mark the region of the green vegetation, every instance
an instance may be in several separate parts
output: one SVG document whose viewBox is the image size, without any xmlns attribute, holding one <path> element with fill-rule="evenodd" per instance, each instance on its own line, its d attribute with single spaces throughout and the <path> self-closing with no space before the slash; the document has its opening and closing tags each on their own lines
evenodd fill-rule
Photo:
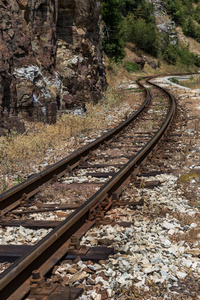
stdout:
<svg viewBox="0 0 200 300">
<path fill-rule="evenodd" d="M 124 43 L 120 34 L 120 27 L 122 23 L 123 19 L 123 16 L 121 12 L 124 2 L 123 0 L 104 0 L 102 7 L 102 16 L 104 23 L 104 35 L 103 46 L 104 50 L 108 56 L 113 58 L 116 62 L 122 59 L 124 55 Z"/>
<path fill-rule="evenodd" d="M 169 40 L 169 38 L 167 35 L 162 37 L 162 44 L 160 49 L 162 54 L 162 58 L 167 62 L 170 64 L 174 65 L 178 63 L 184 65 L 188 66 L 193 65 L 200 67 L 200 58 L 198 55 L 191 52 L 190 52 L 188 47 L 181 44 L 175 45 L 171 44 Z"/>
<path fill-rule="evenodd" d="M 156 26 L 154 22 L 151 22 L 149 25 L 146 20 L 142 19 L 135 19 L 135 18 L 134 14 L 129 14 L 125 20 L 124 19 L 124 24 L 123 31 L 124 41 L 134 43 L 138 49 L 144 50 L 146 52 L 156 57 L 157 57 L 159 50 L 159 40 L 157 31 Z"/>
<path fill-rule="evenodd" d="M 200 27 L 199 25 L 195 23 L 195 21 L 199 23 L 200 25 L 200 1 L 198 0 L 176 0 L 178 1 L 170 0 L 165 0 L 168 13 L 169 14 L 171 15 L 176 24 L 182 26 L 184 34 L 195 39 L 199 42 L 200 42 Z M 196 6 L 194 5 L 197 4 Z"/>
<path fill-rule="evenodd" d="M 194 18 L 200 25 L 200 2 L 199 2 L 194 10 Z"/>
<path fill-rule="evenodd" d="M 174 65 L 180 64 L 178 65 L 195 66 L 200 67 L 200 60 L 199 56 L 190 52 L 189 48 L 178 43 L 177 45 L 172 44 L 169 38 L 166 34 L 162 35 L 158 32 L 154 15 L 153 13 L 154 9 L 153 5 L 145 0 L 103 0 L 102 16 L 104 23 L 104 36 L 103 47 L 105 52 L 110 58 L 116 62 L 120 62 L 124 55 L 124 46 L 126 42 L 130 42 L 134 44 L 136 48 L 159 59 L 159 61 L 164 60 L 168 63 Z M 176 24 L 182 26 L 184 34 L 193 38 L 200 42 L 200 20 L 200 0 L 163 0 L 165 1 L 168 14 L 171 15 Z M 125 67 L 129 72 L 135 68 L 126 62 Z"/>
<path fill-rule="evenodd" d="M 135 42 L 138 47 L 153 55 L 157 53 L 157 50 L 155 45 L 157 37 L 156 36 L 156 31 L 155 20 L 153 14 L 153 6 L 145 0 L 104 0 L 102 7 L 102 16 L 104 23 L 104 35 L 103 46 L 104 50 L 108 56 L 113 58 L 116 62 L 122 59 L 124 55 L 124 43 L 128 41 Z"/>
<path fill-rule="evenodd" d="M 192 4 L 196 1 L 188 0 L 175 0 L 177 1 L 171 0 L 163 0 L 166 2 L 166 6 L 168 14 L 172 16 L 172 18 L 175 22 L 178 25 L 183 26 L 188 17 L 191 16 L 193 10 L 193 6 Z"/>
<path fill-rule="evenodd" d="M 137 72 L 141 71 L 141 69 L 139 65 L 135 62 L 127 61 L 125 61 L 124 65 L 125 69 L 129 72 Z"/>
<path fill-rule="evenodd" d="M 174 77 L 170 79 L 170 81 L 176 84 L 180 84 L 178 79 Z"/>
</svg>

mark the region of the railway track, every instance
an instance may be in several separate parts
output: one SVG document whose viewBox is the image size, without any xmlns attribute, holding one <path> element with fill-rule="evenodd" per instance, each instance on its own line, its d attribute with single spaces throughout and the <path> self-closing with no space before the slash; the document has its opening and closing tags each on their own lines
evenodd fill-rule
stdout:
<svg viewBox="0 0 200 300">
<path fill-rule="evenodd" d="M 114 205 L 123 205 L 119 199 L 119 197 L 128 181 L 139 172 L 139 168 L 151 153 L 167 130 L 175 112 L 175 100 L 166 90 L 162 90 L 162 98 L 151 102 L 149 91 L 145 86 L 146 98 L 139 110 L 117 127 L 91 143 L 73 153 L 68 157 L 38 174 L 16 187 L 6 192 L 0 196 L 1 219 L 1 226 L 24 226 L 30 228 L 55 228 L 35 245 L 22 250 L 21 256 L 0 275 L 0 299 L 23 299 L 31 291 L 32 295 L 37 292 L 41 295 L 42 287 L 52 293 L 56 288 L 44 283 L 44 277 L 69 251 L 76 254 L 85 253 L 89 250 L 81 247 L 79 242 L 84 233 L 93 226 L 102 223 L 110 223 L 114 220 L 105 220 L 104 216 L 110 207 Z M 63 196 L 78 195 L 79 202 L 71 197 L 70 203 L 55 202 L 54 198 L 51 204 L 47 200 L 48 190 L 51 191 L 56 185 L 57 191 L 63 188 L 68 194 Z M 43 214 L 56 209 L 68 213 L 63 221 L 43 221 Z M 25 216 L 29 216 L 33 213 L 41 214 L 41 220 L 25 220 Z M 147 130 L 141 132 L 140 127 L 136 122 L 139 115 L 142 123 L 146 122 Z M 155 89 L 159 88 L 148 80 L 148 86 L 153 85 Z M 163 112 L 155 117 L 159 111 Z M 157 92 L 153 91 L 154 97 Z M 164 109 L 161 108 L 165 102 Z M 82 201 L 79 200 L 82 195 Z"/>
</svg>

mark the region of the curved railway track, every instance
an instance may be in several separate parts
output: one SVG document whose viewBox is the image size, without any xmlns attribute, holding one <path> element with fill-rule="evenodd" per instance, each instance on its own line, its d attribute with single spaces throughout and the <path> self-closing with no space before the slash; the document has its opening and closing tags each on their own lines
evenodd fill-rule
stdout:
<svg viewBox="0 0 200 300">
<path fill-rule="evenodd" d="M 99 181 L 100 185 L 99 189 L 94 194 L 75 210 L 63 221 L 40 241 L 19 258 L 6 270 L 0 276 L 0 299 L 23 299 L 30 291 L 30 283 L 38 285 L 44 283 L 42 278 L 52 269 L 57 262 L 65 256 L 68 251 L 69 247 L 76 248 L 79 240 L 87 230 L 91 228 L 94 224 L 103 220 L 105 213 L 113 204 L 117 202 L 125 184 L 130 180 L 131 176 L 139 171 L 139 166 L 144 163 L 151 151 L 156 148 L 158 143 L 169 127 L 174 115 L 176 105 L 173 97 L 167 90 L 161 89 L 169 99 L 170 105 L 167 114 L 165 112 L 165 118 L 159 118 L 158 124 L 151 133 L 143 135 L 143 142 L 139 145 L 133 143 L 133 137 L 132 133 L 135 129 L 133 123 L 137 117 L 146 111 L 147 109 L 152 110 L 149 90 L 138 82 L 139 85 L 145 89 L 146 95 L 146 99 L 138 111 L 118 126 L 98 139 L 73 153 L 69 156 L 14 188 L 0 195 L 0 204 L 2 220 L 6 214 L 38 193 L 41 186 L 48 183 L 51 179 L 61 181 L 69 179 L 73 172 L 79 173 L 81 168 L 90 169 L 95 167 L 95 171 L 100 168 L 101 175 L 95 174 L 97 172 L 85 173 L 89 177 L 106 177 L 108 180 Z M 125 163 L 116 163 L 113 157 L 109 157 L 106 149 L 116 155 L 114 149 L 118 148 L 121 152 L 120 157 L 125 156 Z M 105 167 L 106 155 L 107 159 L 111 161 L 110 165 L 115 165 L 114 172 L 102 175 Z M 152 85 L 156 88 L 162 89 L 148 80 L 148 85 Z M 125 143 L 130 143 L 128 149 Z M 23 210 L 24 214 L 31 212 Z M 105 164 L 100 163 L 103 158 Z M 37 272 L 32 271 L 39 270 L 40 277 Z M 47 209 L 41 209 L 40 211 L 47 211 Z M 98 161 L 95 166 L 93 161 Z M 18 210 L 18 215 L 23 214 Z M 98 153 L 94 155 L 94 149 Z M 70 239 L 75 234 L 75 238 Z M 30 276 L 33 272 L 33 278 Z M 102 182 L 105 183 L 102 187 Z M 101 146 L 100 150 L 97 149 Z"/>
</svg>

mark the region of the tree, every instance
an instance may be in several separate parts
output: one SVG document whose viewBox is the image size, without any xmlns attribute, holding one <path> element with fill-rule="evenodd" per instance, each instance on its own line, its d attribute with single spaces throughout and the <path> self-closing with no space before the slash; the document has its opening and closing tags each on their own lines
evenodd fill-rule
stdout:
<svg viewBox="0 0 200 300">
<path fill-rule="evenodd" d="M 146 24 L 148 23 L 143 19 L 135 19 L 135 18 L 134 14 L 130 14 L 126 19 L 124 22 L 124 32 L 123 36 L 125 41 L 134 43 L 137 47 L 137 48 L 141 49 L 150 54 L 157 56 L 159 49 L 159 40 L 157 31 L 155 23 Z"/>
<path fill-rule="evenodd" d="M 193 38 L 197 38 L 197 27 L 192 18 L 193 17 L 189 17 L 187 21 L 185 23 L 183 27 L 183 30 L 184 34 Z"/>
<path fill-rule="evenodd" d="M 104 35 L 103 46 L 104 50 L 108 56 L 114 58 L 116 62 L 117 61 L 123 58 L 124 54 L 124 43 L 121 37 L 120 36 L 120 28 L 123 20 L 122 9 L 125 2 L 125 0 L 104 0 L 102 7 L 102 18 L 104 22 Z"/>
</svg>

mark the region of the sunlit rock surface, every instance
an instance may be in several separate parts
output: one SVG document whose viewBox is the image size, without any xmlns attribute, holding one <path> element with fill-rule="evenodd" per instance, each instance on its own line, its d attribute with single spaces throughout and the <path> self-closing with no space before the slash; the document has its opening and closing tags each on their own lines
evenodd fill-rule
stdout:
<svg viewBox="0 0 200 300">
<path fill-rule="evenodd" d="M 101 43 L 100 17 L 101 5 L 101 1 L 78 0 L 63 1 L 65 0 L 34 0 L 30 1 L 26 0 L 0 0 L 0 29 L 1 29 L 0 40 L 0 130 L 1 134 L 8 129 L 12 128 L 10 120 L 15 117 L 20 113 L 26 118 L 37 121 L 39 120 L 51 123 L 55 122 L 58 108 L 64 110 L 74 106 L 82 106 L 85 101 L 90 101 L 97 102 L 102 96 L 103 91 L 106 89 L 105 71 L 103 63 L 103 57 Z M 33 93 L 40 97 L 41 106 L 33 107 L 32 102 L 32 97 Z M 42 105 L 46 110 L 46 116 L 42 111 Z"/>
</svg>

